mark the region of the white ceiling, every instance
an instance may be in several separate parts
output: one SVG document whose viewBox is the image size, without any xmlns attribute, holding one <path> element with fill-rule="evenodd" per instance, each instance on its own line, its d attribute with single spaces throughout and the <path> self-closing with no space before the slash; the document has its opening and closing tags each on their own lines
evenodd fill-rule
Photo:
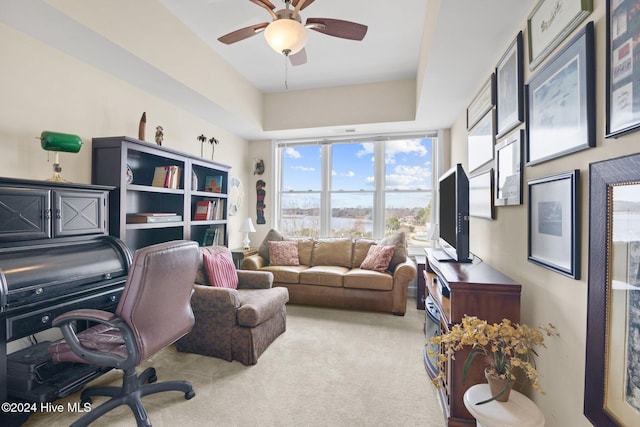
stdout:
<svg viewBox="0 0 640 427">
<path fill-rule="evenodd" d="M 534 0 L 409 0 L 395 2 L 376 0 L 316 0 L 302 12 L 303 21 L 310 17 L 333 18 L 357 22 L 369 26 L 366 38 L 360 42 L 336 38 L 312 31 L 306 47 L 308 63 L 297 67 L 288 66 L 286 71 L 289 92 L 366 83 L 378 83 L 416 78 L 416 120 L 398 123 L 356 124 L 356 134 L 440 129 L 449 127 L 464 110 L 520 29 L 534 4 Z M 145 80 L 132 75 L 150 64 L 124 45 L 117 28 L 101 29 L 99 38 L 82 18 L 96 26 L 95 16 L 88 16 L 91 10 L 84 0 L 0 0 L 0 21 L 97 66 L 149 92 L 166 87 L 171 82 L 163 81 L 159 85 L 149 81 L 154 74 L 145 69 Z M 284 91 L 285 58 L 272 50 L 260 34 L 231 45 L 219 43 L 217 38 L 236 29 L 271 20 L 266 11 L 248 0 L 144 0 L 145 13 L 153 14 L 149 7 L 167 9 L 248 81 L 265 94 Z M 266 132 L 242 122 L 242 118 L 232 117 L 213 99 L 206 99 L 212 107 L 206 114 L 209 121 L 249 140 L 311 136 L 320 132 L 331 133 L 330 127 Z M 188 105 L 194 97 L 178 95 L 171 101 L 191 112 L 203 106 Z M 129 2 L 115 1 L 100 4 L 94 15 L 98 13 L 99 7 L 128 8 Z M 284 6 L 283 0 L 271 0 L 278 10 Z M 167 75 L 158 69 L 155 74 L 166 80 Z M 93 40 L 101 46 L 87 47 Z M 82 9 L 80 13 L 68 13 L 72 9 Z M 111 65 L 116 57 L 117 67 Z"/>
</svg>

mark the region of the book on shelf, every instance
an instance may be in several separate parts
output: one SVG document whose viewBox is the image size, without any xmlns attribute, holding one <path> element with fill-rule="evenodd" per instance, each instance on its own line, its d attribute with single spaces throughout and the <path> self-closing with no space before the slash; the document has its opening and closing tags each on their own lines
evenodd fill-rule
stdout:
<svg viewBox="0 0 640 427">
<path fill-rule="evenodd" d="M 200 200 L 196 202 L 196 206 L 193 220 L 207 220 L 211 219 L 212 212 L 213 208 L 213 202 L 208 200 Z"/>
<path fill-rule="evenodd" d="M 152 186 L 161 187 L 175 189 L 179 188 L 180 184 L 180 180 L 182 168 L 178 166 L 174 165 L 168 166 L 159 166 L 155 168 L 152 182 Z"/>
<path fill-rule="evenodd" d="M 182 216 L 175 213 L 134 213 L 126 215 L 126 223 L 149 223 L 172 222 L 178 222 L 182 221 Z"/>
<path fill-rule="evenodd" d="M 221 193 L 223 184 L 223 175 L 218 175 L 214 176 L 206 176 L 205 181 L 204 191 L 208 192 Z"/>
<path fill-rule="evenodd" d="M 209 246 L 218 245 L 220 244 L 219 240 L 221 237 L 220 229 L 221 228 L 218 227 L 214 228 L 210 228 L 206 230 L 202 241 L 202 246 Z"/>
</svg>

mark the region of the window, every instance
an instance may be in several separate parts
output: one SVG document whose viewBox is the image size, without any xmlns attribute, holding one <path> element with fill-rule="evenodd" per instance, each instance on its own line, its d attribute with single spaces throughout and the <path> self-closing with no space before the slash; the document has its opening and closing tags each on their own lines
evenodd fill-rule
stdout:
<svg viewBox="0 0 640 427">
<path fill-rule="evenodd" d="M 278 196 L 278 229 L 285 235 L 316 237 L 363 237 L 379 239 L 398 231 L 406 231 L 410 246 L 423 246 L 427 244 L 431 229 L 432 169 L 433 146 L 437 140 L 434 136 L 396 136 L 347 141 L 297 142 L 278 142 L 280 182 Z"/>
</svg>

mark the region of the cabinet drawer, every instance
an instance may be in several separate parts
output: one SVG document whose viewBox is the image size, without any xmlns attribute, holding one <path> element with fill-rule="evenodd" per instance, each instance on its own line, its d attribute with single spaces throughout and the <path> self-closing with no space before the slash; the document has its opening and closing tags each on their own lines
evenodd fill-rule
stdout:
<svg viewBox="0 0 640 427">
<path fill-rule="evenodd" d="M 44 330 L 51 328 L 53 319 L 58 316 L 69 311 L 77 309 L 99 309 L 107 311 L 114 311 L 120 298 L 125 283 L 115 289 L 108 290 L 101 293 L 64 303 L 32 311 L 22 314 L 8 317 L 6 325 L 7 341 L 14 340 Z"/>
<path fill-rule="evenodd" d="M 77 190 L 69 191 L 64 191 L 56 190 L 54 193 L 54 223 L 55 237 L 94 234 L 106 234 L 106 210 L 107 193 L 103 192 Z"/>
<path fill-rule="evenodd" d="M 45 189 L 35 189 L 4 187 L 0 187 L 0 242 L 51 238 L 50 223 L 51 209 L 50 192 Z"/>
</svg>

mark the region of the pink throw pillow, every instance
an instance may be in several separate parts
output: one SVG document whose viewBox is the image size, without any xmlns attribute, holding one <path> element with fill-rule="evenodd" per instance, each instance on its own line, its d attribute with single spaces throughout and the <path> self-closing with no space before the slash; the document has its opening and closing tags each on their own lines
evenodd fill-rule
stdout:
<svg viewBox="0 0 640 427">
<path fill-rule="evenodd" d="M 295 266 L 300 265 L 298 253 L 298 241 L 268 241 L 269 249 L 269 264 L 275 266 Z"/>
<path fill-rule="evenodd" d="M 203 253 L 203 261 L 207 277 L 210 285 L 215 287 L 219 287 L 237 289 L 238 285 L 238 277 L 237 272 L 232 260 L 227 254 L 223 253 L 213 253 L 215 254 Z"/>
<path fill-rule="evenodd" d="M 361 269 L 373 270 L 376 271 L 383 272 L 388 269 L 389 265 L 394 254 L 394 246 L 388 246 L 372 245 L 369 249 L 367 255 L 360 266 Z"/>
</svg>

